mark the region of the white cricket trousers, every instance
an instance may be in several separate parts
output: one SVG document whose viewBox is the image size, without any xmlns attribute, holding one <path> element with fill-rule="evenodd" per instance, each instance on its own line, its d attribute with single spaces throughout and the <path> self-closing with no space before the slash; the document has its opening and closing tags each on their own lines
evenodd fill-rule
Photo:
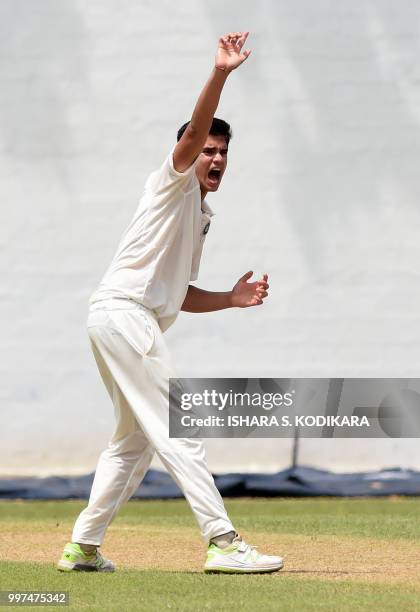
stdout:
<svg viewBox="0 0 420 612">
<path fill-rule="evenodd" d="M 87 508 L 82 511 L 75 524 L 72 536 L 72 542 L 101 545 L 107 528 L 124 502 L 135 492 L 149 467 L 155 451 L 170 474 L 180 487 L 197 519 L 203 538 L 207 541 L 214 537 L 234 530 L 225 510 L 223 502 L 206 464 L 205 453 L 202 441 L 197 439 L 169 438 L 168 426 L 169 418 L 169 378 L 175 376 L 165 342 L 154 313 L 133 301 L 124 299 L 113 299 L 95 303 L 90 310 L 88 320 L 88 330 L 94 355 L 102 378 L 112 399 L 115 409 L 116 427 L 107 448 L 100 456 Z"/>
</svg>

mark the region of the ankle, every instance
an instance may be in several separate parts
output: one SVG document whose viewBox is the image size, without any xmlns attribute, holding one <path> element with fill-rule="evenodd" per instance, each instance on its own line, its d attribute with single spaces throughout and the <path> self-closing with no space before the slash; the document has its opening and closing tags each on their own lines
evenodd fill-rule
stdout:
<svg viewBox="0 0 420 612">
<path fill-rule="evenodd" d="M 97 549 L 97 545 L 80 543 L 77 543 L 85 554 L 90 555 L 94 554 L 95 553 Z"/>
<path fill-rule="evenodd" d="M 230 531 L 230 532 L 216 536 L 210 540 L 210 543 L 213 544 L 222 549 L 226 548 L 232 543 L 234 539 L 238 534 L 234 531 Z"/>
</svg>

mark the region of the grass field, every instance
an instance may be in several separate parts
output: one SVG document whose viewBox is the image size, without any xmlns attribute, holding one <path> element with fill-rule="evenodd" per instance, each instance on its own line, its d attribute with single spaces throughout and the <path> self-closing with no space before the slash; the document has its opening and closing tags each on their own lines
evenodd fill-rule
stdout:
<svg viewBox="0 0 420 612">
<path fill-rule="evenodd" d="M 285 568 L 276 574 L 247 576 L 202 574 L 205 548 L 185 501 L 132 501 L 127 504 L 109 530 L 103 550 L 118 566 L 116 574 L 58 573 L 54 566 L 69 536 L 74 519 L 85 503 L 76 501 L 52 502 L 0 502 L 0 590 L 67 590 L 70 595 L 70 609 L 130 611 L 135 610 L 232 610 L 243 611 L 260 610 L 323 610 L 340 611 L 369 610 L 420 611 L 420 499 L 239 499 L 226 501 L 229 514 L 245 539 L 265 552 L 285 556 Z"/>
</svg>

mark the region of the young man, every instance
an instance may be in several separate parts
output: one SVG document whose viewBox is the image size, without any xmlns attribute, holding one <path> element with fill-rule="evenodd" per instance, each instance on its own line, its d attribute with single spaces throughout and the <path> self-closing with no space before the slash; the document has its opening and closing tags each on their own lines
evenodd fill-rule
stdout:
<svg viewBox="0 0 420 612">
<path fill-rule="evenodd" d="M 58 566 L 60 570 L 114 571 L 114 563 L 103 558 L 97 549 L 103 542 L 106 530 L 121 506 L 136 490 L 148 469 L 155 451 L 182 490 L 194 513 L 205 541 L 209 544 L 205 571 L 236 572 L 245 573 L 275 571 L 283 566 L 282 558 L 261 555 L 241 539 L 227 516 L 221 497 L 207 468 L 202 440 L 168 438 L 168 380 L 175 375 L 162 334 L 175 320 L 180 310 L 191 312 L 207 312 L 232 307 L 248 307 L 262 304 L 268 290 L 267 275 L 257 282 L 248 282 L 253 272 L 246 273 L 229 292 L 208 292 L 188 284 L 192 280 L 196 280 L 204 241 L 212 213 L 204 198 L 208 193 L 217 191 L 226 168 L 228 147 L 231 134 L 228 123 L 213 118 L 222 89 L 229 74 L 246 60 L 251 51 L 242 51 L 248 32 L 229 34 L 219 39 L 214 68 L 198 100 L 190 122 L 179 130 L 177 143 L 160 169 L 150 175 L 137 212 L 120 243 L 115 256 L 102 281 L 90 300 L 88 331 L 97 365 L 115 407 L 116 428 L 108 447 L 100 456 L 88 505 L 75 522 L 71 543 L 66 545 Z"/>
</svg>

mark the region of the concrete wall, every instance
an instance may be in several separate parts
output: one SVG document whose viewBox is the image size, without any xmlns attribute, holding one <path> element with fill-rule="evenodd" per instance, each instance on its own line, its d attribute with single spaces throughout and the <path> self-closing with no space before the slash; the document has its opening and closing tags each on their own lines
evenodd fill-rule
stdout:
<svg viewBox="0 0 420 612">
<path fill-rule="evenodd" d="M 189 118 L 195 99 L 209 72 L 218 36 L 233 29 L 250 29 L 251 58 L 228 81 L 218 113 L 234 125 L 228 170 L 219 194 L 208 199 L 217 213 L 206 243 L 198 286 L 226 290 L 248 269 L 270 273 L 271 299 L 261 308 L 204 315 L 183 314 L 166 336 L 182 376 L 368 376 L 417 377 L 420 363 L 420 225 L 418 160 L 420 149 L 420 6 L 417 2 L 300 0 L 142 2 L 127 0 L 2 0 L 0 7 L 0 125 L 1 269 L 0 304 L 2 321 L 0 467 L 0 473 L 73 473 L 91 470 L 112 428 L 112 408 L 97 374 L 85 333 L 86 301 L 107 267 L 121 234 L 133 214 L 145 178 L 166 156 L 179 125 Z M 305 441 L 301 443 L 301 462 L 341 469 L 362 469 L 396 464 L 420 467 L 418 441 Z M 243 469 L 274 470 L 289 463 L 291 443 L 238 441 L 209 443 L 210 466 L 215 470 Z"/>
</svg>

